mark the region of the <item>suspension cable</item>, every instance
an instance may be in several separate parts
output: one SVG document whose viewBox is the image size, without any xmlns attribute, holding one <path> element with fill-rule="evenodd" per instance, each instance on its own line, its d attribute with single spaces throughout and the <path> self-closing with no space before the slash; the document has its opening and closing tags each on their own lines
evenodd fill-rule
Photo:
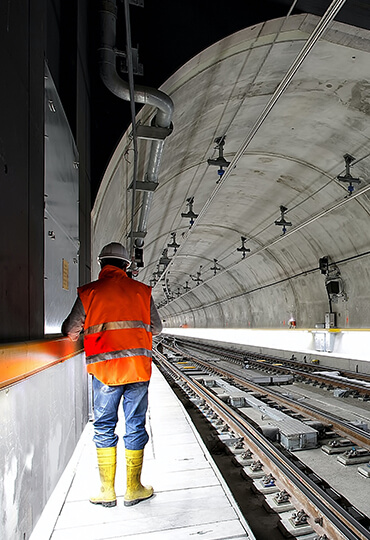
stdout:
<svg viewBox="0 0 370 540">
<path fill-rule="evenodd" d="M 203 207 L 191 228 L 187 232 L 181 245 L 177 252 L 162 273 L 157 283 L 166 276 L 175 259 L 184 248 L 190 235 L 199 224 L 204 217 L 209 207 L 239 161 L 247 148 L 273 108 L 285 91 L 295 75 L 310 52 L 346 1 L 347 0 L 333 0 L 331 4 L 309 37 L 272 95 L 261 113 L 255 122 L 247 136 L 235 154 L 232 160 L 220 180 Z"/>
</svg>

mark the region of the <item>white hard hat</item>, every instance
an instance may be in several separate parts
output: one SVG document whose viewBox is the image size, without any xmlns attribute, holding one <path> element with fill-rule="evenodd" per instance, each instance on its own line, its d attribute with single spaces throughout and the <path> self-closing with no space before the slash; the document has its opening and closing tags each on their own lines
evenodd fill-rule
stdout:
<svg viewBox="0 0 370 540">
<path fill-rule="evenodd" d="M 125 247 L 121 244 L 116 242 L 112 242 L 104 246 L 101 251 L 98 257 L 99 263 L 103 259 L 108 258 L 124 260 L 128 264 L 128 268 L 131 263 L 128 252 Z"/>
</svg>

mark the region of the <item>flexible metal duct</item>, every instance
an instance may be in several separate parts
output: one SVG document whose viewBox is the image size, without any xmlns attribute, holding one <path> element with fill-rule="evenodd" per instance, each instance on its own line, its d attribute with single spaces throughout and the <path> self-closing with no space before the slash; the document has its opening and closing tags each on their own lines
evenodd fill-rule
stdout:
<svg viewBox="0 0 370 540">
<path fill-rule="evenodd" d="M 101 31 L 99 52 L 99 66 L 101 78 L 108 89 L 119 98 L 130 101 L 130 91 L 128 83 L 118 75 L 116 67 L 116 33 L 117 11 L 116 0 L 103 0 L 100 5 L 100 27 Z M 134 90 L 134 99 L 136 103 L 146 104 L 158 108 L 157 113 L 154 119 L 154 126 L 162 128 L 170 128 L 174 106 L 170 97 L 159 90 L 153 88 L 137 85 Z M 163 150 L 164 140 L 153 140 L 147 170 L 146 181 L 158 184 L 158 177 L 160 162 Z M 153 197 L 153 191 L 148 191 L 144 193 L 137 233 L 146 233 L 148 217 Z M 144 243 L 143 238 L 135 238 L 136 247 L 142 247 Z"/>
</svg>

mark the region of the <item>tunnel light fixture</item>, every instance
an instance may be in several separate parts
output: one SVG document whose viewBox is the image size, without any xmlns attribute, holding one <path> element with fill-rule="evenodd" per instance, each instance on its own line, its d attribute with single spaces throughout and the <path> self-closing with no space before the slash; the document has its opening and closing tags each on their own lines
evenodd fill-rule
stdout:
<svg viewBox="0 0 370 540">
<path fill-rule="evenodd" d="M 198 214 L 195 214 L 193 210 L 194 198 L 195 197 L 191 197 L 187 199 L 188 212 L 184 213 L 181 213 L 181 217 L 190 219 L 190 227 L 193 225 L 195 220 L 198 216 Z"/>
<path fill-rule="evenodd" d="M 282 232 L 283 236 L 286 232 L 288 226 L 292 226 L 292 223 L 285 220 L 285 214 L 287 211 L 288 210 L 286 206 L 280 205 L 280 209 L 281 215 L 280 219 L 274 221 L 275 225 L 283 227 L 282 228 Z"/>
<path fill-rule="evenodd" d="M 217 158 L 215 159 L 207 159 L 208 165 L 217 166 L 219 167 L 217 172 L 220 178 L 217 180 L 219 181 L 224 173 L 224 168 L 228 167 L 230 163 L 225 159 L 223 154 L 224 150 L 225 140 L 226 136 L 224 135 L 220 137 L 217 137 L 214 141 L 215 145 L 216 143 L 215 149 L 218 150 L 219 154 Z"/>
<path fill-rule="evenodd" d="M 350 174 L 350 170 L 351 164 L 355 159 L 354 157 L 347 153 L 343 156 L 343 157 L 345 161 L 345 166 L 346 170 L 344 175 L 338 175 L 337 178 L 338 181 L 348 183 L 348 188 L 349 195 L 352 195 L 354 188 L 353 183 L 358 184 L 362 183 L 360 178 L 355 178 Z"/>
<path fill-rule="evenodd" d="M 244 259 L 246 255 L 246 253 L 250 252 L 250 249 L 245 247 L 245 243 L 247 240 L 247 238 L 243 236 L 241 236 L 241 238 L 242 244 L 240 248 L 237 248 L 237 251 L 242 253 L 242 258 Z"/>
</svg>

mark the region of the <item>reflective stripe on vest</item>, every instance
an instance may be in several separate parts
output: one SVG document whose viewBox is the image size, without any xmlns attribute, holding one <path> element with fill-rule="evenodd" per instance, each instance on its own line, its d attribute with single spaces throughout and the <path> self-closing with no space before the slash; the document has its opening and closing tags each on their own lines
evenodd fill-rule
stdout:
<svg viewBox="0 0 370 540">
<path fill-rule="evenodd" d="M 84 330 L 85 335 L 97 333 L 108 330 L 126 329 L 139 328 L 143 328 L 148 332 L 152 331 L 150 326 L 141 321 L 115 321 L 113 322 L 107 322 L 97 325 L 92 326 Z"/>
<path fill-rule="evenodd" d="M 152 355 L 152 351 L 143 348 L 141 349 L 133 349 L 116 351 L 104 353 L 97 354 L 92 356 L 86 357 L 86 362 L 87 364 L 120 358 L 126 358 L 140 356 L 145 356 L 151 359 Z"/>
</svg>

